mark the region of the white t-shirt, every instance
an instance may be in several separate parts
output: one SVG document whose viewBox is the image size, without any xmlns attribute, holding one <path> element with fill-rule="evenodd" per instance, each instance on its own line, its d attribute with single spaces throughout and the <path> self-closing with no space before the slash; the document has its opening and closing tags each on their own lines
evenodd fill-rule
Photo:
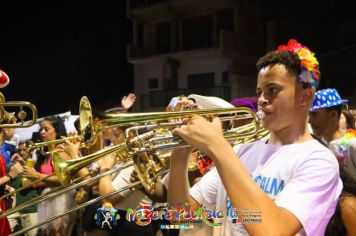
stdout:
<svg viewBox="0 0 356 236">
<path fill-rule="evenodd" d="M 141 191 L 136 187 L 136 190 L 132 191 L 133 190 L 127 190 L 120 192 L 120 195 L 124 197 L 125 198 L 115 204 L 115 209 L 125 210 L 125 211 L 129 208 L 134 209 L 138 206 L 143 204 L 144 205 L 151 205 L 152 201 Z M 130 180 L 131 174 L 134 168 L 135 167 L 131 166 L 125 169 L 124 169 L 113 179 L 112 184 L 115 190 L 117 190 L 131 184 Z"/>
<path fill-rule="evenodd" d="M 314 235 L 312 236 L 324 235 L 325 228 L 334 212 L 340 194 L 342 189 L 342 183 L 339 177 L 339 172 L 337 160 L 329 150 L 317 141 L 313 140 L 301 143 L 281 146 L 265 144 L 265 139 L 252 143 L 242 145 L 235 149 L 242 162 L 256 183 L 267 195 L 271 197 L 278 206 L 287 209 L 297 217 L 303 226 L 303 229 L 297 235 Z M 190 190 L 190 195 L 202 205 L 212 209 L 223 210 L 225 216 L 222 221 L 222 227 L 214 227 L 214 235 L 248 235 L 242 224 L 233 222 L 233 218 L 236 218 L 232 204 L 226 193 L 222 182 L 218 174 L 217 169 L 213 169 L 204 176 L 200 182 L 193 186 Z"/>
</svg>

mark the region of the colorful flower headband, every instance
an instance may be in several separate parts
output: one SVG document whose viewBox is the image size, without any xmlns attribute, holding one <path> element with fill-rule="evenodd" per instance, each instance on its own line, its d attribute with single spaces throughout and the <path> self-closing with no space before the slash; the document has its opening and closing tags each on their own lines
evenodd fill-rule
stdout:
<svg viewBox="0 0 356 236">
<path fill-rule="evenodd" d="M 318 86 L 319 80 L 320 70 L 319 72 L 318 66 L 319 64 L 317 60 L 314 56 L 314 53 L 310 51 L 307 47 L 302 45 L 299 43 L 294 39 L 290 39 L 287 45 L 281 45 L 277 48 L 276 52 L 284 51 L 288 51 L 297 54 L 299 59 L 300 59 L 301 63 L 300 62 L 301 73 L 298 78 L 302 82 L 307 83 L 316 88 Z"/>
</svg>

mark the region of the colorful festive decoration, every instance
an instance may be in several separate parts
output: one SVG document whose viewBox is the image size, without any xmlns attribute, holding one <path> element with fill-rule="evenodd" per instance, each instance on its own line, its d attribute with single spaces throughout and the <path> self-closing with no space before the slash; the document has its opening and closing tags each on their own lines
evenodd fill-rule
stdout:
<svg viewBox="0 0 356 236">
<path fill-rule="evenodd" d="M 299 43 L 294 39 L 290 39 L 287 45 L 281 45 L 277 48 L 276 52 L 284 51 L 288 51 L 297 54 L 300 61 L 301 73 L 298 78 L 299 78 L 301 82 L 307 83 L 313 86 L 313 87 L 317 87 L 319 82 L 319 78 L 320 72 L 318 66 L 319 64 L 317 60 L 314 56 L 314 53 L 310 51 L 307 47 L 302 45 Z"/>
<path fill-rule="evenodd" d="M 348 129 L 350 130 L 347 130 L 346 134 L 343 136 L 339 145 L 339 150 L 342 154 L 343 153 L 347 152 L 349 143 L 353 140 L 352 139 L 356 138 L 356 130 L 352 129 Z"/>
<path fill-rule="evenodd" d="M 5 72 L 0 69 L 0 88 L 2 88 L 6 87 L 9 83 L 10 81 L 8 76 Z"/>
<path fill-rule="evenodd" d="M 208 156 L 204 155 L 200 155 L 198 158 L 197 163 L 199 167 L 199 170 L 202 175 L 206 173 L 214 164 L 213 162 Z"/>
</svg>

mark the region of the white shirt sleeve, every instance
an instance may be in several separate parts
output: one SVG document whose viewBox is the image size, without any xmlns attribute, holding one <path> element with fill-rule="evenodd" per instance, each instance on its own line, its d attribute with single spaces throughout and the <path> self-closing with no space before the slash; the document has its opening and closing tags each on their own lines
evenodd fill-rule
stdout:
<svg viewBox="0 0 356 236">
<path fill-rule="evenodd" d="M 322 225 L 326 226 L 335 209 L 340 194 L 342 189 L 342 183 L 339 177 L 339 173 L 338 164 L 334 156 L 325 152 L 315 152 L 305 161 L 297 166 L 292 179 L 275 199 L 275 202 L 278 206 L 286 209 L 296 216 L 302 225 L 304 230 L 307 235 L 323 235 L 324 233 L 325 227 L 318 227 Z"/>
<path fill-rule="evenodd" d="M 220 178 L 216 169 L 217 168 L 213 168 L 213 169 L 203 176 L 201 180 L 192 187 L 189 192 L 191 196 L 192 197 L 199 203 L 208 208 L 211 208 L 216 202 L 216 197 L 218 185 Z"/>
<path fill-rule="evenodd" d="M 131 166 L 125 169 L 124 169 L 113 179 L 112 184 L 115 190 L 117 190 L 131 184 L 130 180 L 131 174 L 134 168 L 135 167 Z M 131 190 L 129 189 L 121 192 L 120 191 L 120 195 L 124 197 L 128 196 L 131 192 Z"/>
</svg>

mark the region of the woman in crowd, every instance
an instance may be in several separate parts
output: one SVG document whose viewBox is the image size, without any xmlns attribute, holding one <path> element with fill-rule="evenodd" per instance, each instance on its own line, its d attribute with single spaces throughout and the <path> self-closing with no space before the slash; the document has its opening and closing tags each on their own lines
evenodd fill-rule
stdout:
<svg viewBox="0 0 356 236">
<path fill-rule="evenodd" d="M 355 120 L 351 110 L 342 110 L 341 114 L 340 115 L 340 119 L 339 124 L 340 128 L 346 131 L 346 130 L 351 129 L 355 129 Z"/>
<path fill-rule="evenodd" d="M 68 192 L 70 193 L 63 194 L 55 198 L 41 202 L 38 206 L 38 221 L 41 222 L 49 217 L 65 211 L 73 206 L 74 200 L 74 192 Z M 46 153 L 39 151 L 36 153 L 38 154 L 37 161 L 34 168 L 24 167 L 24 177 L 35 179 L 41 179 L 54 173 L 54 168 L 52 162 L 52 154 L 47 154 L 54 151 L 58 146 L 54 144 L 48 146 Z M 44 119 L 40 124 L 40 134 L 43 142 L 59 139 L 64 136 L 66 136 L 66 130 L 63 121 L 59 116 L 51 116 Z M 73 227 L 73 222 L 74 216 L 70 214 L 42 226 L 39 230 L 40 235 L 70 235 Z M 42 195 L 48 193 L 54 187 L 60 185 L 57 176 L 52 176 L 35 185 L 35 187 L 42 189 L 41 193 Z M 68 157 L 62 151 L 64 157 Z"/>
</svg>

